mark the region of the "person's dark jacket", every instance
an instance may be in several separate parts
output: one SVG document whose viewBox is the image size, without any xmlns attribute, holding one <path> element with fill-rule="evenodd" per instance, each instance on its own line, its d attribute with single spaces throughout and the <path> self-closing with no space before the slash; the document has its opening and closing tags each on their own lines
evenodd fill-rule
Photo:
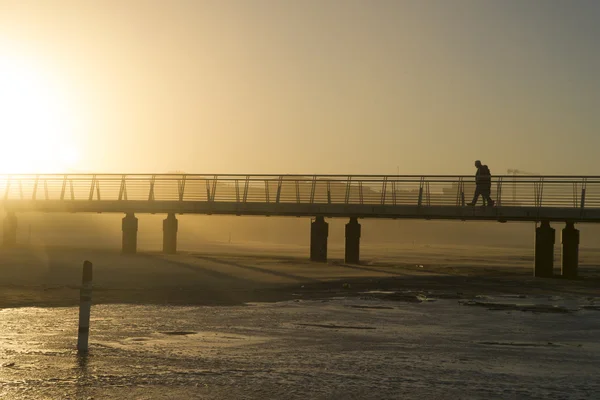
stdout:
<svg viewBox="0 0 600 400">
<path fill-rule="evenodd" d="M 476 185 L 479 187 L 487 188 L 491 188 L 491 174 L 489 169 L 487 165 L 483 165 L 478 168 L 478 169 L 476 173 Z"/>
</svg>

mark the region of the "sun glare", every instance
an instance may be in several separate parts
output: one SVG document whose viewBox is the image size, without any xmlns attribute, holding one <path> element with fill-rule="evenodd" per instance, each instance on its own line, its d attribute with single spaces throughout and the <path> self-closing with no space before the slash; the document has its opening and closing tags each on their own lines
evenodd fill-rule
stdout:
<svg viewBox="0 0 600 400">
<path fill-rule="evenodd" d="M 75 113 L 68 101 L 64 91 L 50 78 L 32 65 L 14 58 L 3 57 L 0 53 L 0 174 L 33 173 L 65 173 L 76 167 L 79 159 L 79 153 L 75 140 Z"/>
</svg>

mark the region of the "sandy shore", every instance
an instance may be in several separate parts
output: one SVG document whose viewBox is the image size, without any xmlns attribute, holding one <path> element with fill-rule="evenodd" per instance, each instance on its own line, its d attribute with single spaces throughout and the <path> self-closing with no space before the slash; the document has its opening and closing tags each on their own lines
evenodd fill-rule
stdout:
<svg viewBox="0 0 600 400">
<path fill-rule="evenodd" d="M 600 252 L 590 249 L 582 254 L 581 279 L 573 281 L 558 279 L 534 279 L 531 275 L 532 256 L 529 249 L 440 247 L 367 247 L 363 249 L 364 262 L 360 265 L 343 264 L 341 248 L 332 248 L 328 264 L 312 263 L 307 260 L 308 249 L 302 247 L 248 244 L 235 246 L 214 244 L 199 251 L 185 251 L 171 257 L 157 252 L 144 252 L 131 256 L 123 256 L 116 250 L 57 247 L 24 247 L 0 251 L 0 307 L 41 306 L 68 306 L 77 304 L 82 261 L 89 258 L 94 264 L 94 303 L 205 305 L 234 305 L 248 302 L 354 296 L 368 290 L 396 291 L 408 297 L 398 299 L 410 300 L 420 293 L 453 298 L 469 298 L 484 294 L 570 294 L 578 296 L 597 296 L 600 279 Z"/>
<path fill-rule="evenodd" d="M 70 399 L 401 399 L 539 399 L 543 398 L 588 399 L 598 392 L 600 301 L 597 251 L 586 250 L 582 255 L 582 280 L 534 279 L 531 275 L 532 258 L 528 249 L 438 247 L 363 247 L 363 265 L 345 265 L 341 260 L 342 248 L 331 248 L 331 261 L 324 265 L 306 261 L 307 248 L 250 244 L 242 246 L 215 245 L 173 256 L 150 252 L 125 257 L 113 250 L 54 247 L 23 248 L 0 252 L 0 398 L 9 400 Z M 83 357 L 75 352 L 78 312 L 77 306 L 83 259 L 94 261 L 94 294 L 89 355 Z"/>
</svg>

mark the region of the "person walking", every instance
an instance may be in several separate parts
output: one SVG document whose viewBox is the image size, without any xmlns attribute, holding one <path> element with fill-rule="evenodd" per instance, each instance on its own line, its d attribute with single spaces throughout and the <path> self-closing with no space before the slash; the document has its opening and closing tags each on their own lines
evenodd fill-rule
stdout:
<svg viewBox="0 0 600 400">
<path fill-rule="evenodd" d="M 485 206 L 487 201 L 487 205 L 493 207 L 495 203 L 491 198 L 491 173 L 487 165 L 483 165 L 480 160 L 475 161 L 475 166 L 477 170 L 475 178 L 476 180 L 476 189 L 474 195 L 473 201 L 467 205 L 471 206 L 475 206 L 477 202 L 480 195 L 482 196 L 483 200 L 483 205 Z"/>
</svg>

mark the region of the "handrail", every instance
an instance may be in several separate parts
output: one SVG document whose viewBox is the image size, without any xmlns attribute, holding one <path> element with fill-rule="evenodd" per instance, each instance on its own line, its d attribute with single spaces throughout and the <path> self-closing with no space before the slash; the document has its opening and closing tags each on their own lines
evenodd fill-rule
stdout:
<svg viewBox="0 0 600 400">
<path fill-rule="evenodd" d="M 413 205 L 423 207 L 447 206 L 464 207 L 470 200 L 475 188 L 475 179 L 473 175 L 366 175 L 262 174 L 249 175 L 227 174 L 80 174 L 0 174 L 0 204 L 11 201 L 42 201 L 80 202 L 117 201 L 121 202 L 138 201 L 158 202 L 165 201 L 221 203 L 261 203 L 277 205 L 282 203 L 338 205 L 369 205 L 392 206 Z M 561 207 L 575 209 L 600 208 L 600 176 L 570 176 L 566 175 L 534 176 L 497 175 L 492 178 L 491 195 L 498 207 L 530 207 L 538 209 L 545 207 Z"/>
</svg>

